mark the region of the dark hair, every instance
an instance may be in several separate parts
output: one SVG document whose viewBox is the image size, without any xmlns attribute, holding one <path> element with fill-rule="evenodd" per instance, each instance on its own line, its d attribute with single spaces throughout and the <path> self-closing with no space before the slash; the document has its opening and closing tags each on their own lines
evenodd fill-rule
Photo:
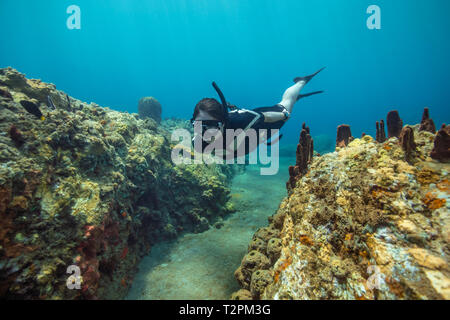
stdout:
<svg viewBox="0 0 450 320">
<path fill-rule="evenodd" d="M 223 120 L 224 116 L 223 106 L 216 99 L 212 98 L 204 98 L 198 102 L 194 110 L 193 119 L 195 119 L 198 115 L 200 111 L 200 110 L 206 113 L 207 113 L 218 120 Z"/>
</svg>

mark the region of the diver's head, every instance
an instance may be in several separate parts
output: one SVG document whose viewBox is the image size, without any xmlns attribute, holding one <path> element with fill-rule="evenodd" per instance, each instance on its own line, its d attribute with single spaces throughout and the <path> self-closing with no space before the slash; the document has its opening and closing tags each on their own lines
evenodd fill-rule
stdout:
<svg viewBox="0 0 450 320">
<path fill-rule="evenodd" d="M 216 99 L 210 98 L 204 98 L 198 102 L 194 110 L 192 121 L 214 121 L 223 122 L 225 117 L 223 107 Z"/>
<path fill-rule="evenodd" d="M 194 137 L 193 141 L 198 138 L 202 139 L 203 148 L 208 144 L 215 140 L 215 136 L 219 133 L 223 133 L 224 127 L 224 119 L 225 117 L 222 104 L 219 103 L 216 99 L 210 98 L 204 98 L 198 102 L 194 110 L 193 118 L 191 120 L 194 127 Z M 195 133 L 196 129 L 195 128 L 197 125 L 201 126 L 201 131 Z"/>
</svg>

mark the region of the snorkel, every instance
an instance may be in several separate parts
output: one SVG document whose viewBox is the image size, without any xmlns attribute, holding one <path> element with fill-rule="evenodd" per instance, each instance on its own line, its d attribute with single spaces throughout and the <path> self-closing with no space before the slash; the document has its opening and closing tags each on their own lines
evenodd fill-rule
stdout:
<svg viewBox="0 0 450 320">
<path fill-rule="evenodd" d="M 228 105 L 224 96 L 222 92 L 215 82 L 213 80 L 212 85 L 218 94 L 220 98 L 222 104 L 223 110 L 223 118 L 224 116 L 223 122 L 225 126 L 226 126 L 228 119 Z"/>
<path fill-rule="evenodd" d="M 202 150 L 211 143 L 215 140 L 215 136 L 211 134 L 211 130 L 218 130 L 221 137 L 227 125 L 228 121 L 228 105 L 224 96 L 222 92 L 215 82 L 211 82 L 213 86 L 220 98 L 221 102 L 222 103 L 218 103 L 217 113 L 220 113 L 220 109 L 222 109 L 221 115 L 217 114 L 213 115 L 208 113 L 206 110 L 198 109 L 195 115 L 191 120 L 194 127 L 194 137 L 192 140 L 193 144 L 196 139 L 200 139 L 203 141 L 201 143 L 203 147 Z"/>
</svg>

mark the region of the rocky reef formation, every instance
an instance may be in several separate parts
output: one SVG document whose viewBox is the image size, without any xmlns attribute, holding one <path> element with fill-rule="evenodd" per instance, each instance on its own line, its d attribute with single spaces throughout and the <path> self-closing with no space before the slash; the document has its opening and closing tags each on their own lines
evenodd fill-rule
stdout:
<svg viewBox="0 0 450 320">
<path fill-rule="evenodd" d="M 382 143 L 386 141 L 386 137 L 385 130 L 384 121 L 382 120 L 381 119 L 379 123 L 377 120 L 376 125 L 376 141 L 380 143 Z"/>
<path fill-rule="evenodd" d="M 296 166 L 289 166 L 289 181 L 285 184 L 288 191 L 295 186 L 297 180 L 307 172 L 308 166 L 311 161 L 312 161 L 314 148 L 314 144 L 313 140 L 310 135 L 310 129 L 303 123 L 298 145 L 297 144 L 296 157 Z"/>
<path fill-rule="evenodd" d="M 409 158 L 416 148 L 416 145 L 414 139 L 414 130 L 409 126 L 405 126 L 402 130 L 399 136 L 399 142 L 407 158 Z"/>
<path fill-rule="evenodd" d="M 352 136 L 350 126 L 345 124 L 343 124 L 338 126 L 337 131 L 336 143 L 336 147 L 344 147 L 348 145 L 354 138 Z"/>
<path fill-rule="evenodd" d="M 397 110 L 393 110 L 388 113 L 386 121 L 388 134 L 388 138 L 397 137 L 399 137 L 401 131 L 403 127 L 403 122 L 401 119 Z"/>
<path fill-rule="evenodd" d="M 194 132 L 192 123 L 189 120 L 177 118 L 171 117 L 173 118 L 167 118 L 161 121 L 161 127 L 170 132 L 171 132 L 176 129 L 184 129 L 188 131 L 193 135 Z"/>
<path fill-rule="evenodd" d="M 450 160 L 450 125 L 447 125 L 447 127 L 444 123 L 441 128 L 436 135 L 434 142 L 434 146 L 431 155 L 432 158 L 441 161 L 449 162 Z"/>
<path fill-rule="evenodd" d="M 429 113 L 429 108 L 424 108 L 424 111 L 422 116 L 422 120 L 420 124 L 419 131 L 427 131 L 434 134 L 436 132 L 436 128 L 433 120 L 430 118 Z"/>
<path fill-rule="evenodd" d="M 28 79 L 13 68 L 0 69 L 0 297 L 12 299 L 73 299 L 120 298 L 125 296 L 140 258 L 151 250 L 153 244 L 163 239 L 172 238 L 185 231 L 199 232 L 206 229 L 219 218 L 232 211 L 229 199 L 228 181 L 232 175 L 232 167 L 213 165 L 187 165 L 174 166 L 171 160 L 170 132 L 161 127 L 152 119 L 140 120 L 138 115 L 118 112 L 69 97 L 50 84 Z M 69 276 L 66 272 L 70 265 L 79 266 L 81 273 L 81 290 L 69 290 L 65 284 Z M 39 118 L 24 108 L 22 101 L 28 101 L 42 112 L 43 117 Z"/>
<path fill-rule="evenodd" d="M 297 180 L 288 197 L 283 200 L 276 214 L 269 218 L 269 226 L 259 229 L 255 234 L 241 265 L 234 273 L 242 289 L 231 295 L 233 299 L 450 299 L 450 268 L 449 264 L 450 248 L 450 184 L 449 180 L 450 164 L 433 160 L 430 155 L 432 149 L 442 145 L 448 134 L 448 127 L 442 128 L 436 137 L 433 133 L 419 130 L 420 125 L 410 126 L 397 131 L 400 120 L 395 115 L 388 118 L 391 138 L 381 144 L 368 135 L 354 140 L 344 148 L 337 148 L 335 152 L 314 158 L 307 173 Z"/>
<path fill-rule="evenodd" d="M 159 124 L 161 121 L 162 107 L 159 101 L 156 99 L 152 97 L 144 97 L 139 100 L 138 105 L 138 112 L 139 116 L 141 119 L 150 118 L 154 120 Z"/>
</svg>

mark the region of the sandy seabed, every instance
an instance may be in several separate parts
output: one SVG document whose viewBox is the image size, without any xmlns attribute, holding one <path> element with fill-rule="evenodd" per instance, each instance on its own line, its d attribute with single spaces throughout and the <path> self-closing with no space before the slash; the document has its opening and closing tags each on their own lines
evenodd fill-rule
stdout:
<svg viewBox="0 0 450 320">
<path fill-rule="evenodd" d="M 247 247 L 255 230 L 267 224 L 267 218 L 276 211 L 280 202 L 286 195 L 285 184 L 289 177 L 288 172 L 288 165 L 294 163 L 296 159 L 280 158 L 280 169 L 277 175 L 271 176 L 261 176 L 257 165 L 248 166 L 245 173 L 234 178 L 232 184 L 232 201 L 237 211 L 226 219 L 220 229 L 212 228 L 202 233 L 196 234 L 186 234 L 174 241 L 161 243 L 154 246 L 149 254 L 139 263 L 139 271 L 136 275 L 126 299 L 159 299 L 164 300 L 174 299 L 201 300 L 214 299 L 229 299 L 232 293 L 240 288 L 233 275 L 247 251 Z"/>
</svg>

